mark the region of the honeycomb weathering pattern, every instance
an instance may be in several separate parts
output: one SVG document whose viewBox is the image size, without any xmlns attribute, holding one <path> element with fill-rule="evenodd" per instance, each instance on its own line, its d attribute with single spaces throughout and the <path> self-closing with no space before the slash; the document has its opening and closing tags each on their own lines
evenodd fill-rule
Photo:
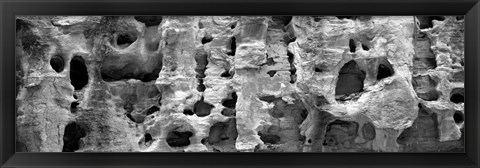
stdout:
<svg viewBox="0 0 480 168">
<path fill-rule="evenodd" d="M 17 151 L 30 152 L 419 152 L 456 152 L 464 150 L 464 19 L 458 16 L 123 16 L 20 16 L 16 21 Z"/>
</svg>

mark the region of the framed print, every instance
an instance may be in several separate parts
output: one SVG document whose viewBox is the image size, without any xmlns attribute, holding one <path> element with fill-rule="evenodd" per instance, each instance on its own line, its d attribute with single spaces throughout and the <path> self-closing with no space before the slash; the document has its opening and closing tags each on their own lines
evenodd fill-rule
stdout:
<svg viewBox="0 0 480 168">
<path fill-rule="evenodd" d="M 197 2 L 187 0 L 178 2 L 155 1 L 105 1 L 93 2 L 71 1 L 2 1 L 1 90 L 1 164 L 5 167 L 67 166 L 196 167 L 252 166 L 287 167 L 478 167 L 479 162 L 477 97 L 478 31 L 479 1 L 367 1 L 363 2 L 331 1 L 224 2 L 220 1 Z"/>
</svg>

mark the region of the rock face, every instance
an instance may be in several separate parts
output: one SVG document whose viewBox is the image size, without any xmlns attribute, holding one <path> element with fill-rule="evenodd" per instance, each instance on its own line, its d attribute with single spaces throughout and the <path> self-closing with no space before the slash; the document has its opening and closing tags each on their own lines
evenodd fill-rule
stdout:
<svg viewBox="0 0 480 168">
<path fill-rule="evenodd" d="M 278 152 L 455 152 L 464 150 L 463 136 L 464 118 L 464 18 L 452 16 L 342 16 L 248 16 L 125 16 L 119 17 L 81 16 L 57 17 L 49 16 L 35 17 L 17 17 L 16 65 L 17 79 L 17 151 L 34 152 Z"/>
</svg>

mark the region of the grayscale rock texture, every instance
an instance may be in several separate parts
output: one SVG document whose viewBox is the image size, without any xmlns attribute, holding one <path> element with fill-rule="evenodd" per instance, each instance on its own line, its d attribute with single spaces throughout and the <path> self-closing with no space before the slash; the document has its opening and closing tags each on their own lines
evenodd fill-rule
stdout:
<svg viewBox="0 0 480 168">
<path fill-rule="evenodd" d="M 92 16 L 21 16 L 16 21 L 17 151 L 30 152 L 419 152 L 464 152 L 464 18 L 452 16 L 258 16 L 130 16 L 114 17 Z"/>
</svg>

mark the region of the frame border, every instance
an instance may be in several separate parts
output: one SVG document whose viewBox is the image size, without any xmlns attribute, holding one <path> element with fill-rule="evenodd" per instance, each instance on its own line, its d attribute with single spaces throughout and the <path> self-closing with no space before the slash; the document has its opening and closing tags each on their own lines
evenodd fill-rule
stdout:
<svg viewBox="0 0 480 168">
<path fill-rule="evenodd" d="M 205 0 L 201 2 L 193 0 L 82 0 L 0 0 L 0 66 L 0 167 L 155 167 L 277 167 L 411 167 L 453 167 L 476 168 L 480 167 L 480 121 L 478 97 L 479 93 L 479 82 L 480 30 L 480 5 L 479 0 L 367 0 L 360 1 L 352 0 L 236 0 L 225 1 L 219 0 Z M 465 87 L 469 89 L 466 94 L 465 141 L 466 146 L 465 153 L 15 153 L 15 84 L 15 47 L 15 23 L 15 15 L 465 15 L 465 65 L 466 69 Z"/>
</svg>

